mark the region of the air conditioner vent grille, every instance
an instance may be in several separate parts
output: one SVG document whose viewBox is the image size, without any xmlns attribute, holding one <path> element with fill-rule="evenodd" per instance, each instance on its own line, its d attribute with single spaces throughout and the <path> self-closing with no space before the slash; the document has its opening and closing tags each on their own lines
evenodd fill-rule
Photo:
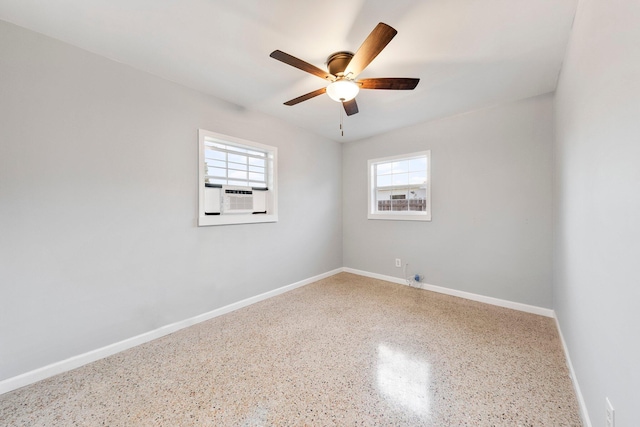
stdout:
<svg viewBox="0 0 640 427">
<path fill-rule="evenodd" d="M 253 191 L 252 191 L 251 187 L 231 187 L 223 186 L 222 205 L 222 214 L 240 214 L 253 213 L 254 209 Z"/>
</svg>

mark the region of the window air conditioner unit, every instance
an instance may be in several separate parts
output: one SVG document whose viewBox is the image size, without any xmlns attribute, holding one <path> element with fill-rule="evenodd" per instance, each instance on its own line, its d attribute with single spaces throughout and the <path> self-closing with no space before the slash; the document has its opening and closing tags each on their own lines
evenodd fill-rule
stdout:
<svg viewBox="0 0 640 427">
<path fill-rule="evenodd" d="M 237 186 L 222 186 L 222 199 L 221 214 L 252 214 L 254 211 L 254 195 L 251 187 Z"/>
</svg>

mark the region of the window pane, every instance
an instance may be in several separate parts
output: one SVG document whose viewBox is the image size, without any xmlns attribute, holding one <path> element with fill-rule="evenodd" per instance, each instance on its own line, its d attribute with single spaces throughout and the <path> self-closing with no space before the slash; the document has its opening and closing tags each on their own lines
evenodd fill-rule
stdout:
<svg viewBox="0 0 640 427">
<path fill-rule="evenodd" d="M 376 199 L 379 200 L 390 200 L 391 194 L 391 190 L 378 190 L 376 193 Z"/>
<path fill-rule="evenodd" d="M 394 211 L 407 211 L 408 209 L 408 201 L 405 199 L 392 199 L 391 202 L 391 210 Z"/>
<path fill-rule="evenodd" d="M 402 191 L 396 190 L 391 194 L 391 199 L 396 200 L 403 200 L 408 198 L 407 196 L 407 192 L 406 190 Z"/>
<path fill-rule="evenodd" d="M 207 172 L 209 183 L 245 186 L 253 185 L 260 187 L 266 187 L 266 165 L 267 153 L 246 148 L 235 147 L 215 140 L 205 140 L 205 161 L 208 167 Z M 251 185 L 248 181 L 252 181 Z"/>
<path fill-rule="evenodd" d="M 247 157 L 245 156 L 229 153 L 228 156 L 228 160 L 231 162 L 247 164 Z"/>
<path fill-rule="evenodd" d="M 228 177 L 231 179 L 242 179 L 246 180 L 247 178 L 247 172 L 241 171 L 231 170 L 231 168 L 228 172 Z"/>
<path fill-rule="evenodd" d="M 391 219 L 430 220 L 430 200 L 429 191 L 430 183 L 428 179 L 429 173 L 429 152 L 417 152 L 403 157 L 397 156 L 384 159 L 369 159 L 370 175 L 369 202 L 371 203 L 368 214 L 368 219 Z"/>
<path fill-rule="evenodd" d="M 390 163 L 382 163 L 376 165 L 376 171 L 377 175 L 379 175 L 390 174 L 392 169 L 392 164 Z"/>
<path fill-rule="evenodd" d="M 249 164 L 251 165 L 265 167 L 265 159 L 258 159 L 249 157 Z"/>
<path fill-rule="evenodd" d="M 413 159 L 409 161 L 409 170 L 412 171 L 426 171 L 427 166 L 426 157 L 422 157 L 422 158 Z"/>
<path fill-rule="evenodd" d="M 212 150 L 205 150 L 205 158 L 209 159 L 226 160 L 226 154 L 218 151 Z"/>
<path fill-rule="evenodd" d="M 426 181 L 426 177 L 425 172 L 413 172 L 409 174 L 409 183 L 412 185 L 420 185 L 425 183 Z"/>
<path fill-rule="evenodd" d="M 209 160 L 208 159 L 207 164 L 214 167 L 222 168 L 226 168 L 227 164 L 226 161 L 216 160 Z"/>
<path fill-rule="evenodd" d="M 408 179 L 409 175 L 405 173 L 405 174 L 392 175 L 392 185 L 396 186 L 401 185 L 408 185 Z"/>
<path fill-rule="evenodd" d="M 377 179 L 377 186 L 380 187 L 388 186 L 392 185 L 392 176 L 390 175 L 384 175 L 382 176 L 378 176 Z"/>
<path fill-rule="evenodd" d="M 406 159 L 401 161 L 394 161 L 392 164 L 392 170 L 394 174 L 397 173 L 404 173 L 408 172 L 408 167 L 409 163 Z"/>
<path fill-rule="evenodd" d="M 214 176 L 222 177 L 226 177 L 226 169 L 209 167 L 208 170 L 208 174 Z"/>
<path fill-rule="evenodd" d="M 247 170 L 247 165 L 245 164 L 231 163 L 231 161 L 228 165 L 228 167 L 229 169 L 245 171 Z"/>
<path fill-rule="evenodd" d="M 264 182 L 264 174 L 256 173 L 249 173 L 249 180 L 256 181 Z"/>
</svg>

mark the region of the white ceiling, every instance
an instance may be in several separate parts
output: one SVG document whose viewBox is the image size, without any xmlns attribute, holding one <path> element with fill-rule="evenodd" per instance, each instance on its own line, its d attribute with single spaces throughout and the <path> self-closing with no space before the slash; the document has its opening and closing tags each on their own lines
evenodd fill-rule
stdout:
<svg viewBox="0 0 640 427">
<path fill-rule="evenodd" d="M 308 0 L 0 0 L 0 18 L 156 75 L 218 97 L 247 109 L 260 111 L 336 141 L 351 141 L 387 132 L 393 129 L 490 105 L 551 92 L 555 89 L 578 0 Z M 396 37 L 359 77 L 416 77 L 422 79 L 414 91 L 362 90 L 357 98 L 360 113 L 345 118 L 345 136 L 339 133 L 340 105 L 323 95 L 291 107 L 284 106 L 283 102 L 326 85 L 324 80 L 270 58 L 269 54 L 277 48 L 323 69 L 328 54 L 342 50 L 356 51 L 378 22 L 386 22 L 398 31 Z"/>
</svg>

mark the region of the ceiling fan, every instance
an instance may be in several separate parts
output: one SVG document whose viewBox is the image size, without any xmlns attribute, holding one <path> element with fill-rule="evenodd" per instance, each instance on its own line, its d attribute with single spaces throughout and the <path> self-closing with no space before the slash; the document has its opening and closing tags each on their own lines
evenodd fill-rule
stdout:
<svg viewBox="0 0 640 427">
<path fill-rule="evenodd" d="M 348 116 L 358 113 L 358 108 L 355 97 L 361 89 L 413 90 L 419 82 L 419 78 L 369 78 L 356 80 L 358 76 L 387 45 L 397 33 L 395 29 L 384 23 L 379 23 L 365 40 L 355 54 L 347 51 L 341 51 L 331 54 L 327 60 L 328 72 L 279 50 L 272 51 L 270 57 L 331 82 L 328 86 L 319 89 L 285 102 L 285 105 L 292 106 L 325 93 L 334 100 L 342 103 L 345 111 Z"/>
</svg>

